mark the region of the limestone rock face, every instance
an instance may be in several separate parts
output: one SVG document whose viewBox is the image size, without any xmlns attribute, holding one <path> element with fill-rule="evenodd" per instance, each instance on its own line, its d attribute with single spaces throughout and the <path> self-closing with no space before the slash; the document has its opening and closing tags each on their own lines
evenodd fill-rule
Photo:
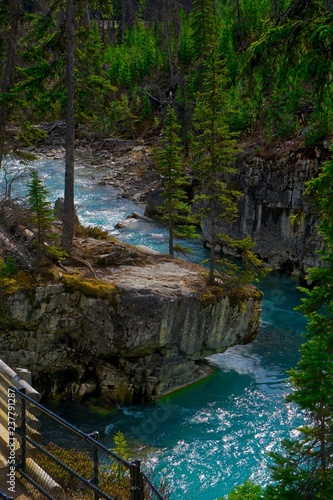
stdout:
<svg viewBox="0 0 333 500">
<path fill-rule="evenodd" d="M 178 260 L 156 255 L 151 257 L 155 262 L 140 266 L 122 266 L 103 269 L 102 282 L 110 287 L 111 292 L 94 295 L 82 287 L 77 289 L 69 287 L 67 282 L 51 285 L 40 285 L 28 293 L 21 291 L 7 295 L 4 290 L 0 290 L 0 334 L 1 358 L 11 366 L 29 368 L 32 372 L 35 386 L 46 396 L 59 395 L 70 398 L 81 398 L 94 393 L 102 401 L 130 404 L 153 400 L 176 389 L 194 382 L 208 374 L 208 367 L 200 362 L 207 356 L 222 351 L 232 345 L 250 342 L 257 333 L 261 309 L 261 294 L 257 289 L 250 287 L 239 296 L 228 294 L 218 287 L 208 289 L 205 285 L 201 267 Z"/>
<path fill-rule="evenodd" d="M 311 199 L 304 195 L 305 187 L 305 182 L 317 174 L 320 164 L 320 157 L 290 152 L 288 156 L 280 154 L 268 159 L 246 154 L 238 160 L 238 172 L 234 180 L 244 194 L 240 202 L 240 219 L 230 226 L 219 226 L 218 231 L 225 232 L 236 239 L 240 239 L 250 235 L 256 244 L 255 250 L 258 255 L 272 267 L 284 271 L 299 271 L 303 273 L 310 267 L 319 265 L 318 251 L 322 244 L 321 239 L 318 235 L 316 229 L 318 219 L 314 205 Z M 202 227 L 204 236 L 209 246 L 209 228 L 210 220 L 206 219 Z M 228 254 L 228 249 L 221 247 Z"/>
</svg>

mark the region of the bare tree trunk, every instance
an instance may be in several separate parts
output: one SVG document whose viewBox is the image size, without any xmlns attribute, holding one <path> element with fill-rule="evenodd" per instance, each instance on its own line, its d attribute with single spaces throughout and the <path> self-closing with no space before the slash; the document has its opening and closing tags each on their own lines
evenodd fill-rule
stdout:
<svg viewBox="0 0 333 500">
<path fill-rule="evenodd" d="M 20 8 L 21 4 L 20 0 L 8 0 L 8 23 L 10 27 L 8 34 L 8 41 L 5 70 L 3 81 L 1 87 L 1 93 L 4 95 L 9 92 L 12 81 L 13 70 L 16 51 L 18 27 L 20 12 Z M 0 167 L 1 167 L 4 145 L 8 113 L 8 106 L 5 95 L 5 98 L 2 102 L 0 109 Z"/>
<path fill-rule="evenodd" d="M 72 250 L 74 231 L 74 219 L 75 215 L 74 196 L 74 148 L 75 132 L 74 109 L 74 78 L 75 56 L 74 52 L 75 46 L 74 15 L 74 0 L 67 0 L 66 30 L 67 36 L 67 51 L 66 55 L 67 83 L 67 98 L 66 121 L 66 156 L 65 179 L 64 206 L 64 213 L 62 238 L 61 245 L 69 251 Z"/>
<path fill-rule="evenodd" d="M 215 279 L 215 271 L 216 257 L 215 253 L 216 237 L 216 223 L 215 219 L 216 213 L 215 204 L 213 201 L 213 206 L 211 212 L 210 235 L 210 240 L 211 246 L 210 250 L 209 269 L 208 285 L 214 285 Z"/>
</svg>

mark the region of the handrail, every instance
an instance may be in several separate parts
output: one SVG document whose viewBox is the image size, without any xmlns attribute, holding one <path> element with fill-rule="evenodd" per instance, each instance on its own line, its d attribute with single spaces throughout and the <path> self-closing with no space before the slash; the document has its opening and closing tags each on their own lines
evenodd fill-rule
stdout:
<svg viewBox="0 0 333 500">
<path fill-rule="evenodd" d="M 5 363 L 0 359 L 0 374 L 6 379 L 8 383 L 14 386 L 19 389 L 24 388 L 27 394 L 32 400 L 36 401 L 40 401 L 41 395 L 27 382 L 22 378 L 13 370 Z"/>
<path fill-rule="evenodd" d="M 140 500 L 156 498 L 160 500 L 164 500 L 164 497 L 140 469 L 140 460 L 128 461 L 115 453 L 98 441 L 98 432 L 87 434 L 40 404 L 24 393 L 24 389 L 10 388 L 15 392 L 17 399 L 21 398 L 20 406 L 22 425 L 15 431 L 22 446 L 21 463 L 17 470 L 22 476 L 33 484 L 33 470 L 30 475 L 28 464 L 34 453 L 42 455 L 75 478 L 83 485 L 95 493 L 95 499 L 99 495 L 107 499 L 114 498 L 99 482 L 99 478 L 105 478 L 103 470 L 109 459 L 121 465 L 109 465 L 110 473 L 114 467 L 124 467 L 128 480 L 126 486 L 130 500 Z M 53 426 L 58 423 L 60 431 L 65 428 L 70 431 L 72 439 L 75 435 L 80 438 L 77 449 L 81 449 L 82 440 L 90 445 L 89 449 L 92 457 L 91 462 L 93 469 L 89 474 L 88 478 L 78 471 L 74 470 L 73 466 L 65 461 L 51 450 L 35 441 L 32 435 L 28 435 L 25 425 L 25 417 L 29 411 L 33 413 L 36 409 L 43 422 Z M 39 459 L 33 457 L 32 461 L 38 468 Z M 40 483 L 37 488 L 44 493 Z M 113 478 L 118 477 L 116 472 Z M 119 477 L 123 477 L 121 472 Z"/>
<path fill-rule="evenodd" d="M 98 441 L 98 432 L 88 434 L 82 431 L 39 403 L 41 396 L 29 383 L 30 379 L 24 380 L 25 369 L 17 369 L 19 373 L 15 373 L 9 366 L 0 359 L 0 427 L 4 431 L 8 424 L 9 413 L 7 414 L 6 406 L 8 405 L 6 396 L 7 390 L 15 393 L 18 404 L 15 411 L 16 426 L 15 433 L 18 439 L 17 457 L 21 460 L 17 465 L 17 472 L 38 490 L 51 500 L 58 498 L 63 498 L 64 492 L 61 486 L 50 477 L 44 467 L 40 468 L 41 461 L 33 456 L 34 450 L 55 464 L 67 473 L 94 492 L 94 498 L 103 497 L 107 499 L 113 498 L 107 493 L 109 487 L 104 491 L 99 487 L 99 477 L 105 481 L 105 475 L 103 471 L 104 461 L 112 461 L 118 464 L 111 466 L 110 472 L 114 467 L 125 470 L 129 499 L 134 500 L 153 499 L 164 500 L 164 497 L 141 470 L 140 460 L 129 461 L 118 455 Z M 52 422 L 61 429 L 67 429 L 72 437 L 79 438 L 78 448 L 74 447 L 71 453 L 75 453 L 86 441 L 88 449 L 92 450 L 93 460 L 93 476 L 87 479 L 81 475 L 57 457 L 58 452 L 50 451 L 39 443 L 44 436 L 38 430 L 42 422 Z M 12 500 L 12 497 L 0 490 L 0 500 Z M 10 410 L 11 418 L 15 417 Z"/>
<path fill-rule="evenodd" d="M 133 463 L 126 460 L 113 452 L 98 441 L 92 437 L 92 433 L 89 434 L 85 433 L 79 429 L 62 418 L 40 404 L 19 390 L 15 388 L 14 389 L 15 392 L 19 392 L 20 396 L 38 408 L 44 413 L 48 415 L 63 426 L 70 430 L 74 433 L 82 438 L 86 441 L 89 442 L 113 458 L 129 468 Z"/>
<path fill-rule="evenodd" d="M 1 490 L 0 491 L 0 499 L 3 500 L 13 500 L 13 497 L 11 496 L 9 496 Z"/>
</svg>

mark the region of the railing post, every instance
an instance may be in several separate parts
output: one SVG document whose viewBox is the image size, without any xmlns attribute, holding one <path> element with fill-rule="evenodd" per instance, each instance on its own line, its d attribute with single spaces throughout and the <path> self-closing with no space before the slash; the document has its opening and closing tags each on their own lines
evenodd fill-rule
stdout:
<svg viewBox="0 0 333 500">
<path fill-rule="evenodd" d="M 130 473 L 131 481 L 131 500 L 144 500 L 143 482 L 141 476 L 140 464 L 140 460 L 136 459 L 135 461 L 131 463 Z"/>
<path fill-rule="evenodd" d="M 96 486 L 98 486 L 99 482 L 99 458 L 98 447 L 94 445 L 93 450 L 94 470 L 94 476 L 91 482 Z M 90 437 L 97 441 L 99 440 L 99 432 L 97 431 L 92 432 L 94 433 L 89 434 Z M 94 500 L 98 500 L 99 499 L 99 495 L 97 491 L 94 491 Z"/>
</svg>

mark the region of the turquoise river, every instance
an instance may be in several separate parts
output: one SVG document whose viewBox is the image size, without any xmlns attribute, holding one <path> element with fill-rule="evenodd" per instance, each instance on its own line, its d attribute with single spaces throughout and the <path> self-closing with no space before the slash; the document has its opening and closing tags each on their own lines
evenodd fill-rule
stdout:
<svg viewBox="0 0 333 500">
<path fill-rule="evenodd" d="M 251 345 L 231 347 L 225 353 L 212 356 L 209 360 L 215 368 L 212 375 L 200 383 L 171 395 L 153 405 L 122 407 L 109 411 L 84 403 L 66 402 L 48 405 L 52 410 L 86 432 L 99 431 L 102 442 L 112 448 L 114 435 L 119 429 L 123 432 L 134 457 L 142 458 L 143 469 L 151 475 L 155 483 L 165 482 L 170 492 L 170 500 L 214 500 L 224 497 L 232 488 L 249 478 L 264 485 L 269 479 L 267 452 L 281 448 L 281 439 L 295 435 L 297 426 L 304 422 L 304 417 L 294 405 L 285 403 L 285 397 L 290 391 L 286 371 L 297 363 L 306 323 L 304 317 L 293 309 L 300 301 L 297 279 L 272 273 L 258 284 L 264 294 L 263 309 L 259 334 Z M 116 189 L 98 183 L 105 172 L 97 167 L 88 168 L 82 162 L 76 166 L 76 203 L 80 220 L 86 225 L 98 225 L 116 234 L 121 240 L 136 244 L 145 244 L 167 252 L 167 234 L 161 224 L 140 222 L 135 230 L 115 230 L 114 225 L 134 210 L 142 213 L 144 208 L 120 197 Z M 62 161 L 35 161 L 33 167 L 38 168 L 53 201 L 63 194 L 64 165 Z M 200 241 L 192 244 L 194 253 L 191 258 L 197 262 L 202 260 L 206 252 Z M 7 183 L 22 167 L 18 162 L 8 162 Z M 25 175 L 13 184 L 13 194 L 17 189 L 24 194 Z"/>
</svg>

